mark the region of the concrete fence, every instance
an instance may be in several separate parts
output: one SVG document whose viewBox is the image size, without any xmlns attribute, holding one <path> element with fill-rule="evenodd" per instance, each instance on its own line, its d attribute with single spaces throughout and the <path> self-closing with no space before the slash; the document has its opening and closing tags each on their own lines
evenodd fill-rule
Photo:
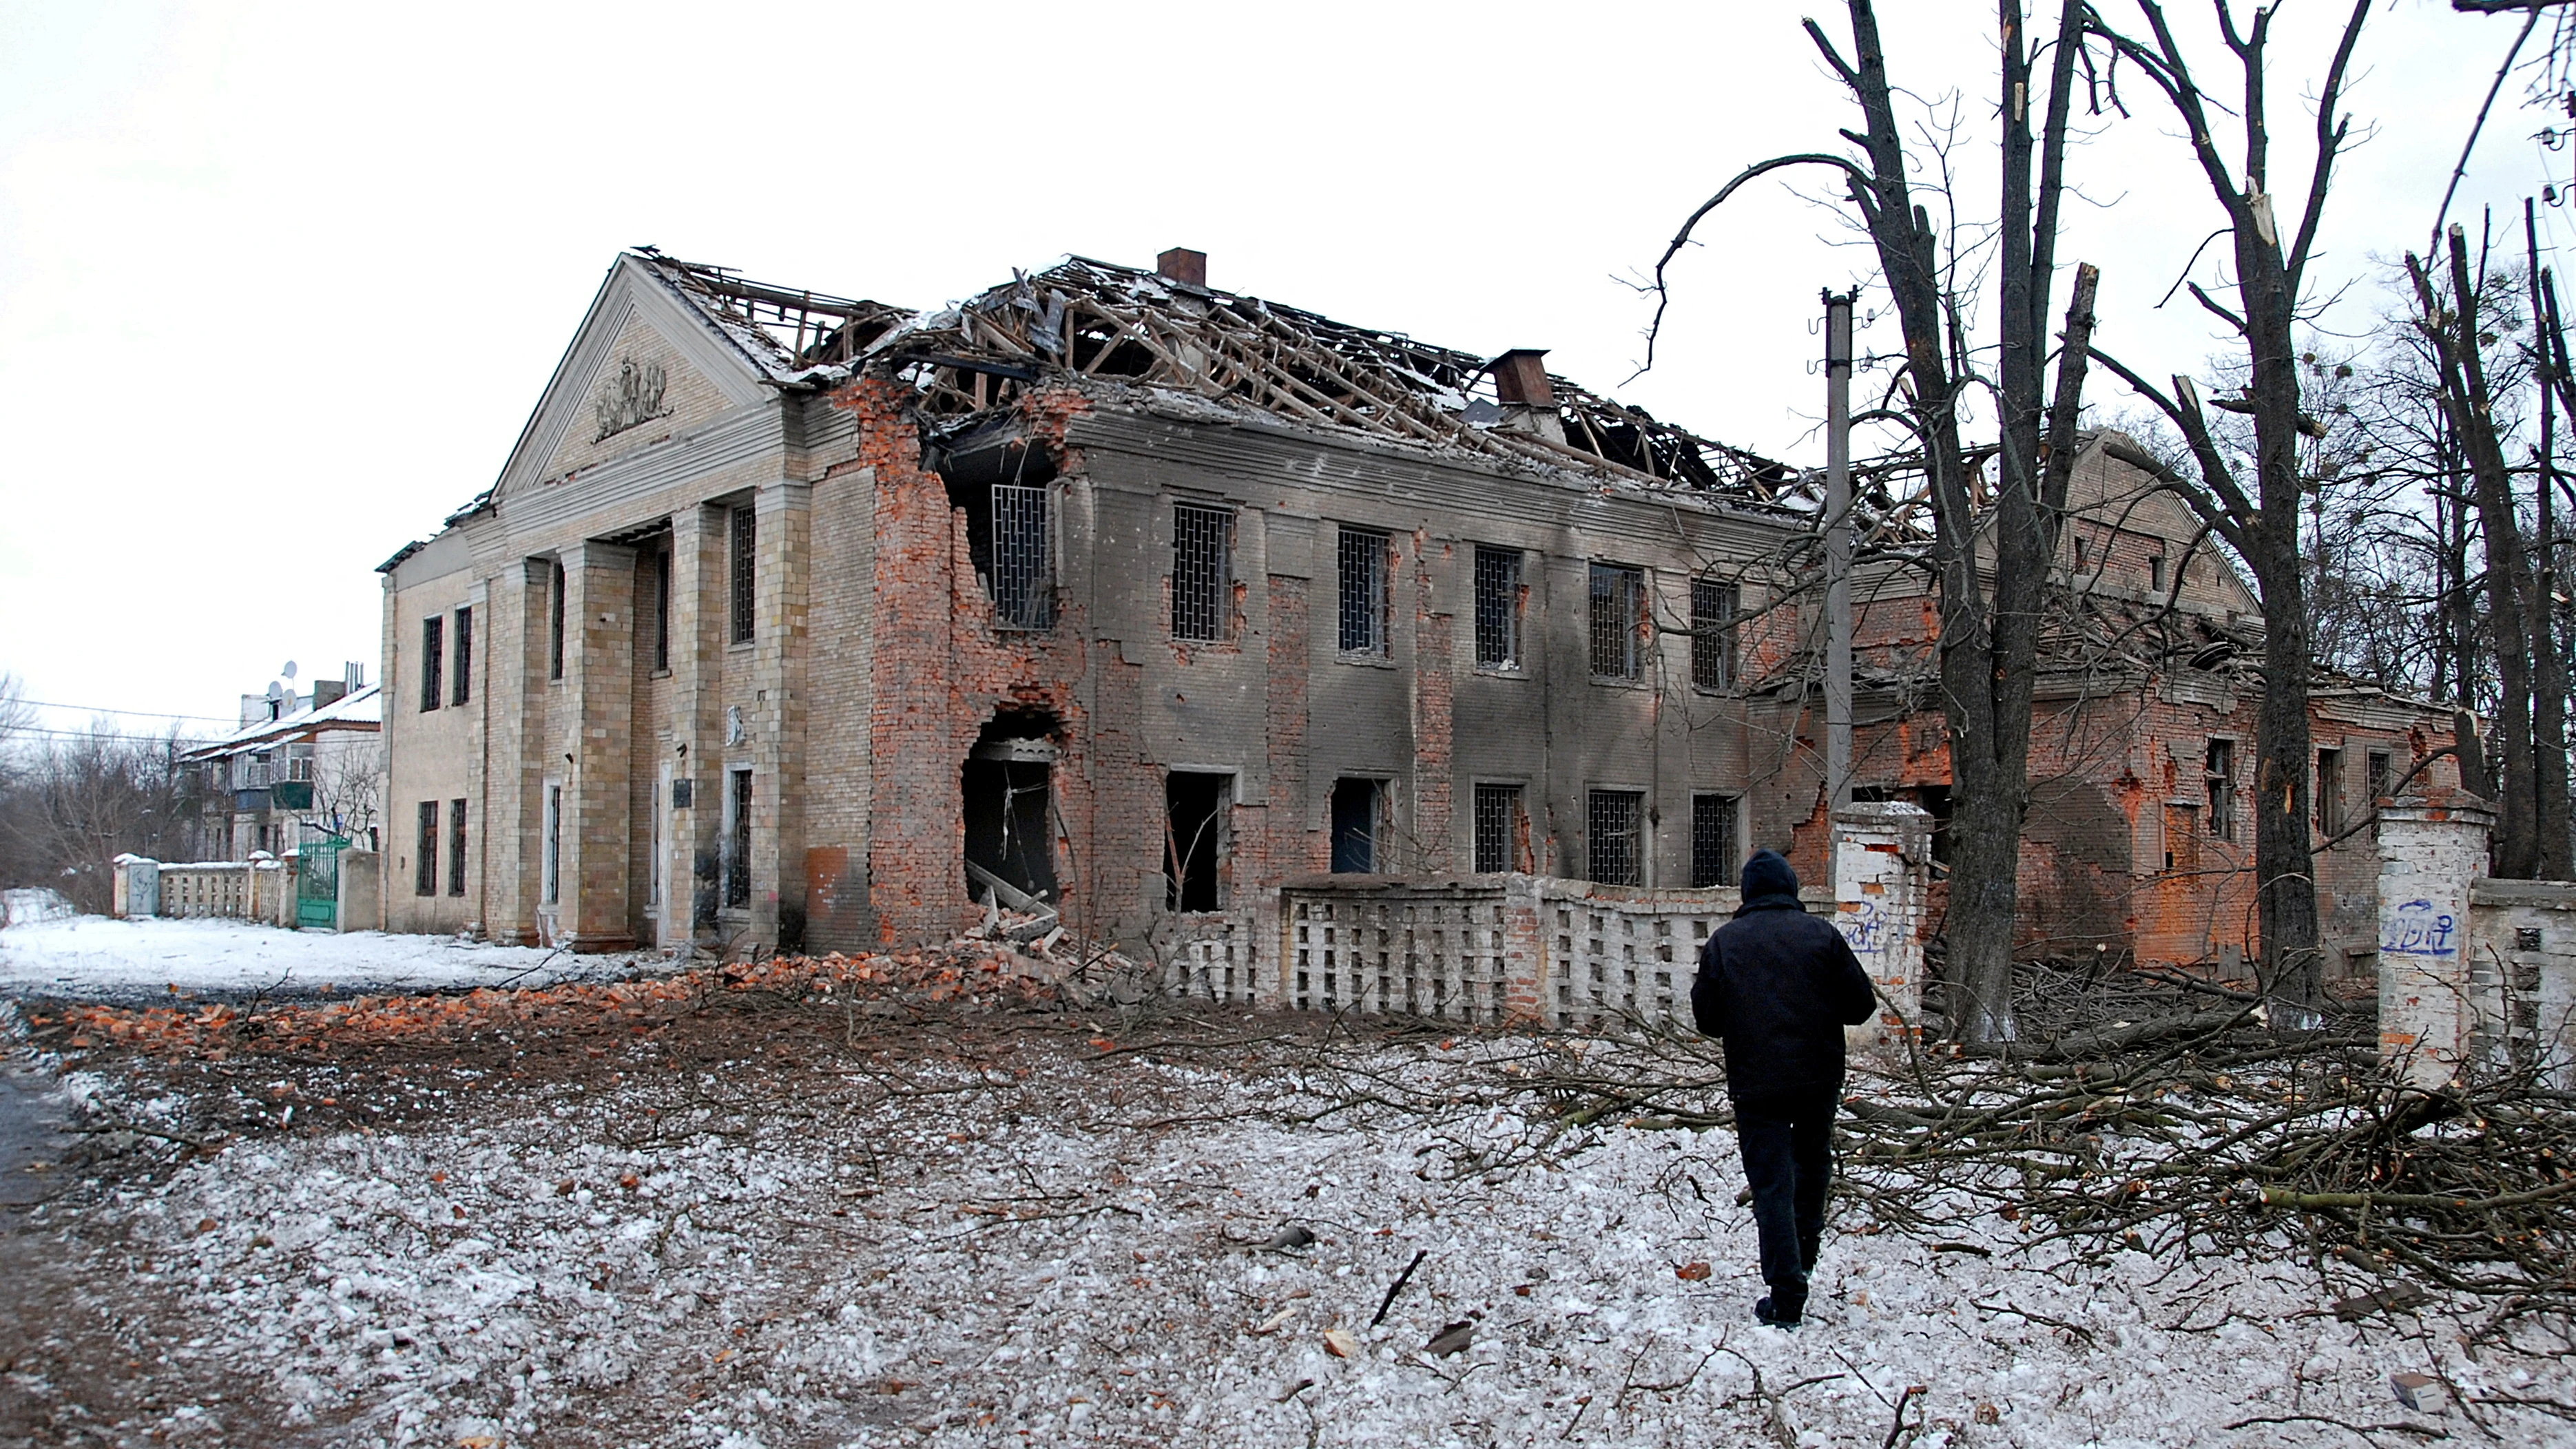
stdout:
<svg viewBox="0 0 2576 1449">
<path fill-rule="evenodd" d="M 2576 1087 L 2576 884 L 2484 877 L 2494 816 L 2478 797 L 2446 793 L 2385 804 L 2380 810 L 2380 1037 L 2382 1054 L 2419 1086 L 2440 1086 L 2479 1071 L 2538 1070 L 2558 1088 Z"/>
<path fill-rule="evenodd" d="M 256 851 L 248 861 L 168 863 L 130 854 L 115 858 L 112 913 L 119 918 L 209 918 L 236 919 L 294 929 L 298 926 L 298 868 L 295 858 L 280 859 Z M 334 916 L 337 930 L 379 929 L 382 918 L 380 855 L 351 848 L 340 852 Z"/>
<path fill-rule="evenodd" d="M 1173 995 L 1310 1010 L 1406 1013 L 1467 1024 L 1520 1024 L 1552 1029 L 1605 1030 L 1630 1022 L 1689 1024 L 1689 991 L 1701 946 L 1740 904 L 1736 888 L 1648 890 L 1534 875 L 1508 874 L 1445 878 L 1327 875 L 1294 879 L 1244 912 L 1183 916 L 1164 985 Z M 1802 891 L 1812 911 L 1832 917 L 1884 998 L 1880 1017 L 1849 1033 L 1854 1050 L 1897 1050 L 1918 1035 L 1931 819 L 1912 804 L 1869 804 L 1835 814 L 1833 882 Z"/>
</svg>

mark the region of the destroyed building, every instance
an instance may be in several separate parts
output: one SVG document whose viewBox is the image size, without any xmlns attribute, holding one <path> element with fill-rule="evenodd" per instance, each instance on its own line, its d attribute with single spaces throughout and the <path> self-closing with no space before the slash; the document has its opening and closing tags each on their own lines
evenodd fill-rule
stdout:
<svg viewBox="0 0 2576 1449">
<path fill-rule="evenodd" d="M 602 949 L 695 941 L 731 951 L 844 949 L 947 939 L 988 900 L 1041 902 L 1082 938 L 1128 944 L 1223 938 L 1222 994 L 1270 1000 L 1283 963 L 1253 928 L 1259 902 L 1306 876 L 1436 879 L 1524 871 L 1640 892 L 1729 884 L 1749 847 L 1794 841 L 1802 868 L 1820 873 L 1824 795 L 1813 701 L 1818 478 L 1674 427 L 1548 373 L 1539 350 L 1463 353 L 1208 287 L 1203 257 L 1176 249 L 1151 272 L 1076 258 L 931 312 L 831 297 L 643 252 L 618 258 L 493 487 L 383 565 L 390 758 L 387 924 Z M 1918 687 L 1929 613 L 1899 499 L 1868 497 L 1870 541 L 1892 557 L 1864 587 L 1864 795 L 1943 805 L 1938 701 Z M 2145 767 L 2151 748 L 2067 753 L 2117 793 L 2123 841 L 2103 818 L 2045 848 L 2085 853 L 2124 922 L 2169 824 L 2140 801 L 2201 788 Z M 2177 864 L 2198 890 L 2224 914 L 2222 883 Z M 2070 879 L 2039 857 L 2041 895 Z"/>
</svg>

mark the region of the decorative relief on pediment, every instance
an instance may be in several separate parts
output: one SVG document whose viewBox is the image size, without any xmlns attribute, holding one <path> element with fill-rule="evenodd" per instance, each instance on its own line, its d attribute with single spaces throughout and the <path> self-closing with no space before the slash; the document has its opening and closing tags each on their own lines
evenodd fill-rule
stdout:
<svg viewBox="0 0 2576 1449">
<path fill-rule="evenodd" d="M 592 441 L 595 443 L 671 412 L 664 404 L 666 374 L 660 362 L 623 358 L 615 375 L 604 377 L 593 405 L 596 428 Z"/>
</svg>

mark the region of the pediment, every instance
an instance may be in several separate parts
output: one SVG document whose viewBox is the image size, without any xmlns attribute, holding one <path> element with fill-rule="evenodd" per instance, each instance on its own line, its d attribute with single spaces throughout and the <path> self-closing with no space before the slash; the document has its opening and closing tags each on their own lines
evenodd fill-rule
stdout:
<svg viewBox="0 0 2576 1449">
<path fill-rule="evenodd" d="M 645 449 L 729 413 L 768 401 L 774 396 L 753 364 L 719 331 L 632 256 L 623 256 L 611 271 L 532 414 L 495 491 L 495 501 L 504 503 L 514 494 Z"/>
</svg>

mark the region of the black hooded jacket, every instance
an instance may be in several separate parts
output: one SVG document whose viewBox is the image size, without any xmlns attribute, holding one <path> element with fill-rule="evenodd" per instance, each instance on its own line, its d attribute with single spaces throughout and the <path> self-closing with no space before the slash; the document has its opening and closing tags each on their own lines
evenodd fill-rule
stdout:
<svg viewBox="0 0 2576 1449">
<path fill-rule="evenodd" d="M 1738 1102 L 1802 1097 L 1838 1090 L 1845 1068 L 1844 1026 L 1867 1022 L 1877 1008 L 1871 983 L 1841 934 L 1828 921 L 1805 913 L 1794 872 L 1782 856 L 1767 850 L 1756 853 L 1742 870 L 1743 901 L 1734 919 L 1712 934 L 1702 950 L 1692 998 L 1697 1029 L 1722 1041 L 1731 1098 Z"/>
</svg>

